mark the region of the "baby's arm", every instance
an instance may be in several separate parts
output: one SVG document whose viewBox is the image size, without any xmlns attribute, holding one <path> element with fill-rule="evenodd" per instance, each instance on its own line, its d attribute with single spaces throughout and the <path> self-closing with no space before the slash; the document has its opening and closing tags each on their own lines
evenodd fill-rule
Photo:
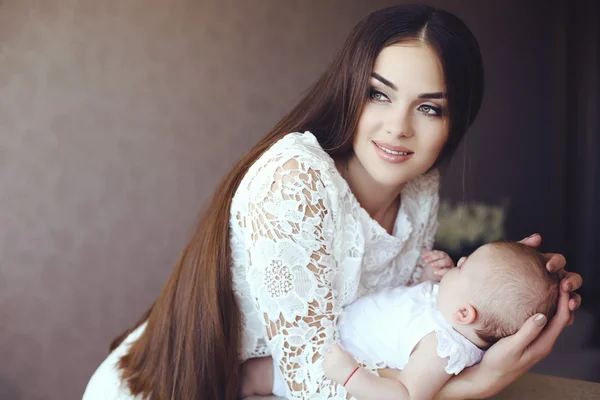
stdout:
<svg viewBox="0 0 600 400">
<path fill-rule="evenodd" d="M 405 368 L 396 375 L 397 379 L 392 379 L 379 377 L 360 367 L 348 380 L 348 378 L 357 365 L 351 356 L 335 345 L 331 353 L 326 354 L 324 366 L 326 375 L 342 385 L 347 379 L 346 388 L 350 394 L 358 400 L 393 399 L 428 400 L 434 397 L 451 376 L 444 371 L 447 361 L 437 355 L 437 339 L 435 333 L 431 333 L 421 340 L 413 351 Z"/>
<path fill-rule="evenodd" d="M 433 332 L 423 338 L 415 348 L 410 356 L 409 361 L 401 372 L 399 373 L 398 380 L 403 383 L 410 395 L 408 398 L 412 399 L 433 399 L 435 396 L 452 376 L 445 371 L 449 359 L 441 358 L 437 353 L 437 349 L 438 343 L 436 334 Z"/>
</svg>

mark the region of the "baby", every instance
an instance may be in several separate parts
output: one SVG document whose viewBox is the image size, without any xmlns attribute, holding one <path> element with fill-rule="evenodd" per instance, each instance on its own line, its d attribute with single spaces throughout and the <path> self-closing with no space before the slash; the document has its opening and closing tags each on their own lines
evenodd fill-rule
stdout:
<svg viewBox="0 0 600 400">
<path fill-rule="evenodd" d="M 480 361 L 486 348 L 501 338 L 514 334 L 530 316 L 540 312 L 551 319 L 556 310 L 559 292 L 559 277 L 547 271 L 544 260 L 538 252 L 524 245 L 511 242 L 493 242 L 480 247 L 468 257 L 461 259 L 456 267 L 446 271 L 439 284 L 428 281 L 412 287 L 398 287 L 362 297 L 345 308 L 339 320 L 340 344 L 345 350 L 336 345 L 325 355 L 323 365 L 326 377 L 345 386 L 348 392 L 357 399 L 432 399 L 451 376 Z M 401 369 L 396 379 L 381 378 L 358 366 L 355 357 L 372 363 L 381 368 Z M 263 387 L 261 392 L 271 391 Z M 275 375 L 275 381 L 282 379 Z"/>
</svg>

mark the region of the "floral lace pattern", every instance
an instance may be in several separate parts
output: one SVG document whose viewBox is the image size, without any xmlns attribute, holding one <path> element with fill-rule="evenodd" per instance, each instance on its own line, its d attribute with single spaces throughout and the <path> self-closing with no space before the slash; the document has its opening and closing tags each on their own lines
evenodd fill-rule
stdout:
<svg viewBox="0 0 600 400">
<path fill-rule="evenodd" d="M 230 231 L 234 288 L 243 314 L 243 342 L 240 359 L 272 355 L 284 377 L 288 398 L 345 398 L 349 397 L 344 388 L 324 378 L 321 363 L 323 350 L 338 340 L 336 322 L 342 308 L 362 295 L 388 287 L 404 285 L 418 281 L 420 255 L 423 249 L 431 249 L 437 224 L 439 176 L 435 171 L 407 183 L 402 193 L 402 203 L 395 225 L 393 235 L 389 235 L 360 205 L 335 167 L 333 160 L 324 151 L 310 132 L 288 134 L 263 154 L 249 169 L 232 201 Z"/>
</svg>

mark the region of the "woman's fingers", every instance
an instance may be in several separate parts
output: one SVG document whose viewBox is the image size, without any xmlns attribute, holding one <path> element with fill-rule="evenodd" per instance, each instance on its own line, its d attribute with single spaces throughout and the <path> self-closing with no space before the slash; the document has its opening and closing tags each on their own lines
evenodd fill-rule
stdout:
<svg viewBox="0 0 600 400">
<path fill-rule="evenodd" d="M 540 334 L 547 322 L 546 316 L 542 314 L 536 314 L 528 319 L 519 330 L 514 334 L 501 340 L 500 342 L 504 342 L 511 350 L 516 352 L 520 355 L 523 355 L 527 350 L 529 346 Z"/>
<path fill-rule="evenodd" d="M 429 266 L 433 268 L 451 268 L 453 265 L 451 260 L 449 259 L 444 259 L 428 263 Z"/>
<path fill-rule="evenodd" d="M 565 271 L 561 279 L 561 289 L 565 291 L 570 292 L 577 290 L 582 286 L 583 280 L 581 275 L 574 273 Z"/>
<path fill-rule="evenodd" d="M 526 351 L 536 362 L 544 358 L 549 355 L 556 341 L 570 320 L 572 315 L 569 309 L 569 293 L 562 291 L 559 292 L 559 297 L 556 315 L 552 318 L 547 327 L 532 344 L 528 347 Z"/>
<path fill-rule="evenodd" d="M 533 248 L 537 248 L 541 245 L 542 239 L 540 235 L 536 233 L 532 235 L 519 241 L 519 243 L 521 243 Z"/>
<path fill-rule="evenodd" d="M 576 293 L 570 293 L 570 299 L 568 305 L 570 311 L 574 311 L 578 309 L 579 308 L 581 304 L 581 300 L 582 300 L 580 295 Z"/>
<path fill-rule="evenodd" d="M 439 277 L 443 277 L 447 272 L 451 270 L 451 268 L 440 268 L 435 271 L 434 274 Z"/>
<path fill-rule="evenodd" d="M 565 271 L 566 259 L 562 254 L 552 253 L 543 253 L 543 256 L 547 259 L 546 268 L 551 272 L 556 272 L 561 279 L 561 292 L 572 292 L 579 289 L 582 286 L 583 282 L 581 275 L 574 273 Z M 581 303 L 581 297 L 575 293 L 571 293 L 570 300 L 566 303 L 569 311 L 574 311 L 580 307 Z M 538 233 L 531 236 L 520 241 L 520 243 L 536 248 L 541 244 L 541 237 Z M 571 325 L 574 320 L 574 316 L 570 315 L 565 325 Z"/>
<path fill-rule="evenodd" d="M 546 258 L 547 262 L 546 263 L 546 268 L 551 272 L 558 272 L 565 269 L 566 264 L 566 258 L 562 254 L 552 253 L 543 253 L 542 255 Z"/>
<path fill-rule="evenodd" d="M 566 265 L 566 261 L 565 257 L 561 254 L 553 253 L 543 253 L 543 255 L 547 261 L 546 265 L 547 269 L 551 272 L 557 272 L 563 269 Z M 534 234 L 518 242 L 533 248 L 537 248 L 541 245 L 542 239 L 539 234 Z"/>
</svg>

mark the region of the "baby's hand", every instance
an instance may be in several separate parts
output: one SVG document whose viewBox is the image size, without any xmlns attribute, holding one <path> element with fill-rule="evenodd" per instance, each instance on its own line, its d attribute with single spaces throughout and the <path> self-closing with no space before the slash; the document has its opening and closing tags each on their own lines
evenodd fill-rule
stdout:
<svg viewBox="0 0 600 400">
<path fill-rule="evenodd" d="M 325 353 L 324 357 L 323 366 L 326 377 L 339 384 L 343 384 L 350 375 L 356 368 L 358 365 L 357 361 L 350 354 L 346 352 L 338 345 L 334 344 L 329 352 Z"/>
<path fill-rule="evenodd" d="M 422 257 L 426 264 L 421 276 L 421 282 L 429 280 L 439 282 L 448 271 L 454 267 L 454 262 L 447 253 L 437 250 L 433 250 L 423 254 Z"/>
</svg>

